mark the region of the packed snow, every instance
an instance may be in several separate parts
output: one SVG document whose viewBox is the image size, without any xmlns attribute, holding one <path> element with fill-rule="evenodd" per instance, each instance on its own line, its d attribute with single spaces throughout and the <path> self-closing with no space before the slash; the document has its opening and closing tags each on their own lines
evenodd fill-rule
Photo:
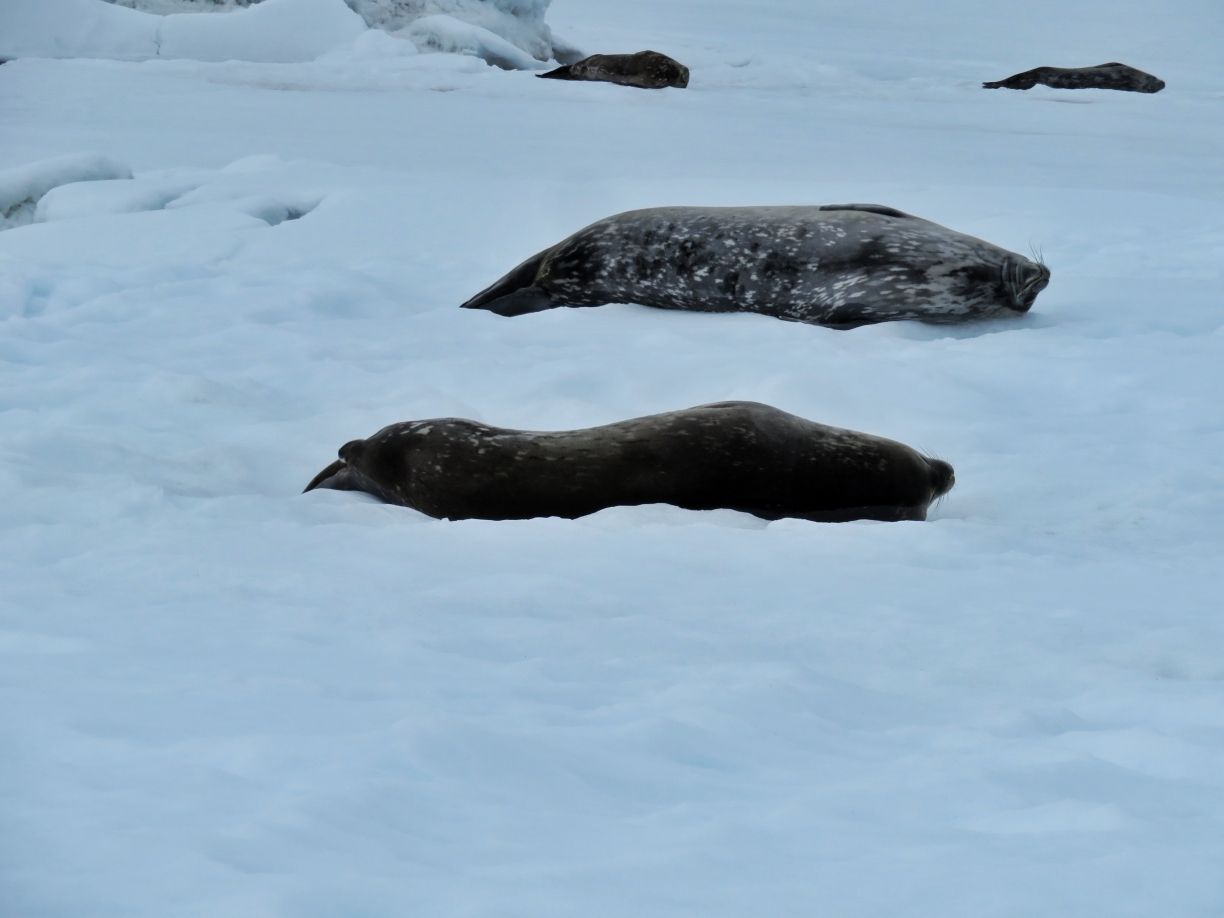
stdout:
<svg viewBox="0 0 1224 918">
<path fill-rule="evenodd" d="M 662 51 L 692 69 L 687 91 L 545 81 L 462 54 L 431 54 L 362 22 L 307 61 L 214 59 L 241 41 L 217 36 L 207 60 L 89 60 L 91 46 L 0 48 L 0 195 L 22 218 L 0 232 L 0 915 L 22 918 L 548 916 L 1218 916 L 1224 903 L 1224 628 L 1220 596 L 1224 498 L 1224 59 L 1224 9 L 1214 0 L 1160 6 L 1127 0 L 851 4 L 555 0 L 549 24 L 590 52 Z M 299 492 L 344 442 L 404 419 L 456 416 L 525 429 L 570 429 L 726 399 L 755 399 L 814 420 L 897 439 L 952 462 L 958 483 L 924 523 L 822 524 L 657 506 L 611 509 L 577 521 L 442 522 L 350 492 Z M 456 306 L 534 253 L 609 213 L 655 205 L 813 204 L 879 202 L 1047 261 L 1053 280 L 1027 317 L 953 328 L 899 322 L 844 332 L 747 315 L 697 315 L 622 305 L 505 318 Z M 1168 81 L 1163 93 L 982 90 L 979 84 L 1040 65 L 1081 66 L 1119 59 Z M 271 0 L 199 21 L 276 12 Z M 96 2 L 117 17 L 152 15 Z"/>
</svg>

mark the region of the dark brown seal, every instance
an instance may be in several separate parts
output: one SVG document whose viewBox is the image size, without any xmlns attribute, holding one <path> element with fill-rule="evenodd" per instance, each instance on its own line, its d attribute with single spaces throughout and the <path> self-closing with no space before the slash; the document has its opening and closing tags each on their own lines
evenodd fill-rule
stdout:
<svg viewBox="0 0 1224 918">
<path fill-rule="evenodd" d="M 537 74 L 541 78 L 567 80 L 602 81 L 643 88 L 686 88 L 689 81 L 689 69 L 668 56 L 649 50 L 629 55 L 593 55 L 576 62 L 545 73 Z"/>
<path fill-rule="evenodd" d="M 636 303 L 657 308 L 707 312 L 753 312 L 785 319 L 842 328 L 893 320 L 955 323 L 1025 314 L 1049 280 L 1050 271 L 1041 264 L 978 239 L 885 206 L 869 204 L 780 207 L 666 207 L 626 212 L 600 220 L 531 258 L 461 306 L 512 316 L 564 306 L 583 307 L 615 303 Z"/>
<path fill-rule="evenodd" d="M 927 458 L 899 442 L 815 423 L 757 402 L 723 402 L 581 430 L 548 432 L 508 430 L 458 418 L 411 421 L 388 426 L 368 439 L 351 441 L 338 450 L 340 458 L 317 475 L 307 487 L 365 491 L 389 503 L 406 506 L 436 518 L 501 520 L 549 517 L 577 518 L 612 506 L 666 503 L 690 510 L 733 509 L 768 519 L 792 517 L 821 521 L 925 519 L 928 505 L 953 487 L 953 467 L 941 460 Z"/>
<path fill-rule="evenodd" d="M 984 88 L 1004 88 L 1020 90 L 1029 90 L 1039 83 L 1057 89 L 1077 89 L 1094 88 L 1147 93 L 1155 93 L 1165 88 L 1165 82 L 1152 75 L 1118 62 L 1112 62 L 1091 67 L 1073 68 L 1041 67 L 1017 74 L 1001 81 L 983 83 Z"/>
</svg>

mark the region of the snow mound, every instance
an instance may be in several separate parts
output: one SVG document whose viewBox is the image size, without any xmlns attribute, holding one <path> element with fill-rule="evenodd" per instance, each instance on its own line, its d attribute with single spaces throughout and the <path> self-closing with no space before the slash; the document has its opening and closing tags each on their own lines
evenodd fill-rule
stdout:
<svg viewBox="0 0 1224 918">
<path fill-rule="evenodd" d="M 0 6 L 0 58 L 34 57 L 63 58 L 79 57 L 142 60 L 157 56 L 157 26 L 161 18 L 119 7 L 97 0 L 5 0 Z"/>
<path fill-rule="evenodd" d="M 7 0 L 0 4 L 0 57 L 101 58 L 144 60 L 155 58 L 181 58 L 208 61 L 240 60 L 269 63 L 284 63 L 308 61 L 351 41 L 367 29 L 363 21 L 341 0 L 269 0 L 222 15 L 171 14 L 163 16 L 122 7 L 98 0 Z"/>
<path fill-rule="evenodd" d="M 77 183 L 133 178 L 131 170 L 126 166 L 99 154 L 88 153 L 67 155 L 30 164 L 0 172 L 0 230 L 28 224 L 36 220 L 36 211 L 41 201 L 52 189 Z"/>
<path fill-rule="evenodd" d="M 351 41 L 366 30 L 364 24 L 339 0 L 266 0 L 248 9 L 221 16 L 170 15 L 163 18 L 159 56 L 207 61 L 237 60 L 280 63 L 311 60 L 345 42 Z"/>
<path fill-rule="evenodd" d="M 506 70 L 520 70 L 543 69 L 548 66 L 490 30 L 441 14 L 420 18 L 400 33 L 412 41 L 420 51 L 468 54 L 482 59 L 491 64 Z"/>
<path fill-rule="evenodd" d="M 173 253 L 206 251 L 214 258 L 229 254 L 233 244 L 218 236 L 214 228 L 224 225 L 226 233 L 264 229 L 301 218 L 316 209 L 327 194 L 328 186 L 296 178 L 297 168 L 273 156 L 250 156 L 220 169 L 167 169 L 136 175 L 102 157 L 68 157 L 0 173 L 0 185 L 12 199 L 27 191 L 20 221 L 9 224 L 20 231 L 4 234 L 0 246 L 0 274 L 5 264 L 21 264 L 51 239 L 68 264 L 141 265 L 152 251 L 178 259 Z M 63 162 L 70 166 L 74 160 L 88 166 L 91 161 L 110 165 L 109 170 L 98 167 L 92 171 L 46 168 Z M 71 179 L 39 196 L 38 191 L 51 179 L 65 176 Z M 75 177 L 93 174 L 99 180 L 83 181 Z M 13 312 L 0 307 L 0 321 Z"/>
</svg>

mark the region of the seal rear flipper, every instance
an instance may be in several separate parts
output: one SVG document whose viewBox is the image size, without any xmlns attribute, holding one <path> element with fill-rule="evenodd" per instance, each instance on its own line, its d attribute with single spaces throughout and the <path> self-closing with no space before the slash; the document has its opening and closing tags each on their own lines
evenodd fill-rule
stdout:
<svg viewBox="0 0 1224 918">
<path fill-rule="evenodd" d="M 555 302 L 545 290 L 535 285 L 536 277 L 545 259 L 553 250 L 549 249 L 539 253 L 521 264 L 495 283 L 461 305 L 461 308 L 489 310 L 504 316 L 513 316 L 546 310 L 563 304 Z"/>
<path fill-rule="evenodd" d="M 302 493 L 308 492 L 317 488 L 324 488 L 342 490 L 360 490 L 349 482 L 349 469 L 344 459 L 338 459 L 316 475 L 306 487 Z"/>
<path fill-rule="evenodd" d="M 542 78 L 568 80 L 572 80 L 576 79 L 572 74 L 571 65 L 565 65 L 550 71 L 536 74 L 537 78 Z"/>
<path fill-rule="evenodd" d="M 556 303 L 547 292 L 537 287 L 526 287 L 476 307 L 471 307 L 465 304 L 465 308 L 482 308 L 502 316 L 512 317 L 551 309 L 563 304 Z"/>
</svg>

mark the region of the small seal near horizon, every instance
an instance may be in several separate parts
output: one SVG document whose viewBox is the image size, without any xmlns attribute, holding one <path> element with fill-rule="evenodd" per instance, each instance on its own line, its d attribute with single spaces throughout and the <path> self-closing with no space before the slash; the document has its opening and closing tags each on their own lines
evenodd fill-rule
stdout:
<svg viewBox="0 0 1224 918">
<path fill-rule="evenodd" d="M 631 54 L 609 55 L 593 55 L 545 73 L 537 74 L 539 78 L 581 81 L 601 81 L 642 88 L 686 88 L 689 81 L 689 69 L 672 58 L 660 53 L 648 50 Z"/>
<path fill-rule="evenodd" d="M 1155 94 L 1165 88 L 1165 82 L 1152 75 L 1118 62 L 1111 62 L 1090 67 L 1074 68 L 1040 67 L 1014 75 L 1002 81 L 982 83 L 984 88 L 1005 88 L 1019 90 L 1029 90 L 1039 83 L 1055 89 L 1077 89 L 1094 88 Z"/>
<path fill-rule="evenodd" d="M 763 404 L 739 401 L 717 403 L 580 430 L 543 432 L 504 429 L 456 418 L 411 421 L 387 426 L 368 439 L 351 441 L 339 449 L 339 459 L 320 472 L 306 487 L 364 491 L 388 503 L 409 507 L 435 518 L 504 520 L 543 517 L 578 518 L 609 507 L 664 503 L 691 510 L 733 509 L 771 520 L 788 517 L 831 522 L 854 520 L 924 520 L 929 504 L 949 491 L 955 482 L 952 466 L 888 439 L 819 424 Z"/>
<path fill-rule="evenodd" d="M 658 308 L 704 312 L 754 312 L 783 319 L 843 328 L 893 320 L 951 323 L 1022 315 L 1048 283 L 1050 271 L 1042 264 L 985 242 L 879 204 L 755 207 L 664 207 L 626 212 L 600 220 L 531 258 L 461 306 L 513 316 L 564 306 L 585 307 L 616 303 L 635 303 Z"/>
</svg>

